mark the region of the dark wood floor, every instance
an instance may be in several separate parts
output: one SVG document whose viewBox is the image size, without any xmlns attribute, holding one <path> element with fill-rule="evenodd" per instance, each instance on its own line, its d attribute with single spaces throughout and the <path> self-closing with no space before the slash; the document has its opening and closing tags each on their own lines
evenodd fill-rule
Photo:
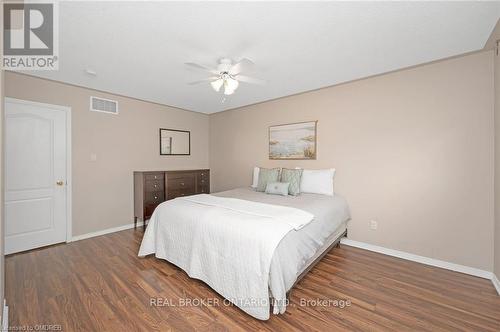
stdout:
<svg viewBox="0 0 500 332">
<path fill-rule="evenodd" d="M 220 331 L 224 330 L 301 331 L 361 330 L 378 331 L 437 331 L 441 330 L 500 331 L 500 301 L 490 281 L 390 257 L 342 245 L 332 250 L 292 291 L 290 307 L 284 315 L 274 316 L 267 322 L 259 321 L 245 314 L 237 308 L 223 305 L 223 299 L 202 282 L 191 279 L 182 271 L 169 263 L 150 257 L 141 260 L 136 256 L 143 231 L 128 230 L 108 235 L 6 257 L 6 297 L 10 311 L 10 323 L 12 327 L 34 326 L 42 324 L 60 325 L 63 331 L 111 331 L 188 330 Z M 335 300 L 349 300 L 352 304 L 343 308 L 336 306 Z M 163 306 L 150 306 L 151 298 L 164 299 Z M 193 305 L 189 306 L 185 299 L 191 299 Z M 196 302 L 204 299 L 206 306 Z M 221 303 L 217 306 L 212 304 L 217 300 Z"/>
</svg>

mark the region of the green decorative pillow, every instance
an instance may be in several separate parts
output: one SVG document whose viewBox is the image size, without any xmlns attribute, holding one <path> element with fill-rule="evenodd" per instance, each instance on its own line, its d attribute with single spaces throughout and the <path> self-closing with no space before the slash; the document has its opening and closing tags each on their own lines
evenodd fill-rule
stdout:
<svg viewBox="0 0 500 332">
<path fill-rule="evenodd" d="M 267 185 L 265 190 L 266 194 L 272 194 L 286 196 L 289 194 L 289 183 L 277 182 L 269 182 Z"/>
<path fill-rule="evenodd" d="M 257 191 L 261 192 L 265 192 L 266 187 L 268 183 L 273 182 L 279 182 L 279 180 L 280 168 L 267 169 L 265 168 L 260 168 L 259 174 L 258 183 L 256 190 Z"/>
<path fill-rule="evenodd" d="M 300 186 L 303 169 L 289 169 L 283 168 L 281 174 L 281 182 L 286 182 L 290 183 L 289 188 L 289 194 L 295 196 L 300 194 Z"/>
</svg>

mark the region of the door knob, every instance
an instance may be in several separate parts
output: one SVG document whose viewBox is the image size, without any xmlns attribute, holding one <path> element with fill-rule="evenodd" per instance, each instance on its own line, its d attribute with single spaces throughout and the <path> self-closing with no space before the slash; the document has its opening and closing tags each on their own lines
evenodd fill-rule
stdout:
<svg viewBox="0 0 500 332">
<path fill-rule="evenodd" d="M 60 180 L 59 180 L 55 183 L 59 186 L 63 186 L 64 185 L 64 181 Z"/>
</svg>

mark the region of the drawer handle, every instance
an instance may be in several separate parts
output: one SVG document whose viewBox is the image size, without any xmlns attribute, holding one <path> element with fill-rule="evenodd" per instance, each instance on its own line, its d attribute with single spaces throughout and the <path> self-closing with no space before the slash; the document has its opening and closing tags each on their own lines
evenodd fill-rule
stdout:
<svg viewBox="0 0 500 332">
<path fill-rule="evenodd" d="M 157 176 L 155 174 L 154 178 L 157 179 Z"/>
<path fill-rule="evenodd" d="M 153 198 L 158 199 L 158 197 L 156 196 Z"/>
<path fill-rule="evenodd" d="M 183 182 L 180 183 L 182 187 L 183 186 L 186 184 Z"/>
<path fill-rule="evenodd" d="M 202 176 L 206 175 L 204 174 L 206 173 L 201 173 Z"/>
<path fill-rule="evenodd" d="M 157 184 L 155 184 L 154 187 L 157 188 Z"/>
</svg>

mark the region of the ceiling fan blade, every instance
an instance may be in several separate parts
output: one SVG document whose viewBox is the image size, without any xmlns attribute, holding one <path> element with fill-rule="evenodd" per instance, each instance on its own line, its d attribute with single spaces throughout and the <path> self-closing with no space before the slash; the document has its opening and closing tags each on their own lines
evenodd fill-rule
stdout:
<svg viewBox="0 0 500 332">
<path fill-rule="evenodd" d="M 229 71 L 232 76 L 237 75 L 242 72 L 245 67 L 250 67 L 254 65 L 254 63 L 250 60 L 246 58 L 242 58 L 240 61 L 232 66 Z"/>
<path fill-rule="evenodd" d="M 209 77 L 204 79 L 191 82 L 187 83 L 190 85 L 194 85 L 206 82 L 213 81 L 219 79 L 219 77 L 217 76 L 211 76 L 213 77 Z"/>
<path fill-rule="evenodd" d="M 265 80 L 254 78 L 248 76 L 242 75 L 239 75 L 235 76 L 235 79 L 241 82 L 249 83 L 252 84 L 263 85 L 267 83 Z"/>
<path fill-rule="evenodd" d="M 185 63 L 185 65 L 194 68 L 199 69 L 210 72 L 210 73 L 215 74 L 219 74 L 217 70 L 213 69 L 211 69 L 207 67 L 194 63 L 188 62 L 190 63 Z"/>
</svg>

